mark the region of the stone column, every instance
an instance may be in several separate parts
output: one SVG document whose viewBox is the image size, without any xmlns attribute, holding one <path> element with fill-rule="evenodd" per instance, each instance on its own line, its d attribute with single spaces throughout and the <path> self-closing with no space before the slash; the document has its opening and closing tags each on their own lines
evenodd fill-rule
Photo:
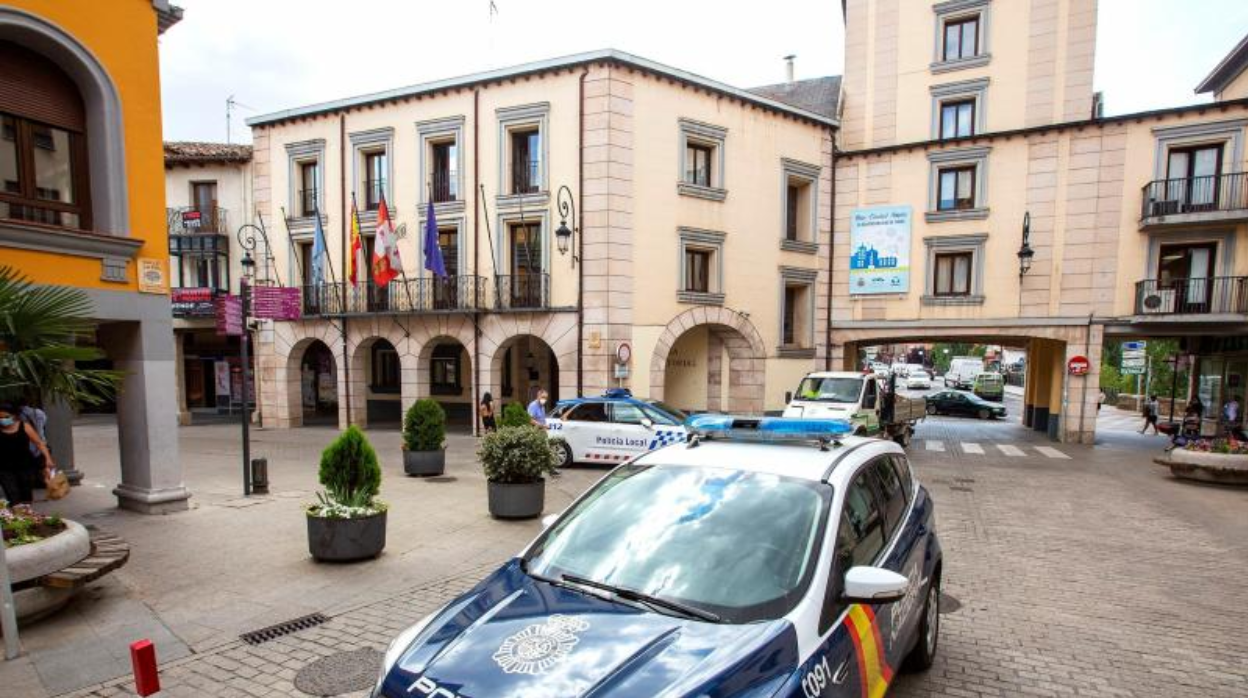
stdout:
<svg viewBox="0 0 1248 698">
<path fill-rule="evenodd" d="M 79 484 L 84 474 L 76 468 L 73 439 L 73 422 L 75 415 L 73 408 L 65 402 L 44 397 L 44 409 L 47 416 L 45 431 L 48 447 L 58 468 L 64 472 L 72 485 Z"/>
<path fill-rule="evenodd" d="M 187 509 L 190 494 L 183 484 L 183 473 L 179 457 L 176 409 L 173 335 L 171 321 L 166 319 L 103 324 L 98 331 L 100 343 L 125 378 L 117 403 L 122 481 L 114 491 L 120 507 L 148 514 L 173 512 Z"/>
</svg>

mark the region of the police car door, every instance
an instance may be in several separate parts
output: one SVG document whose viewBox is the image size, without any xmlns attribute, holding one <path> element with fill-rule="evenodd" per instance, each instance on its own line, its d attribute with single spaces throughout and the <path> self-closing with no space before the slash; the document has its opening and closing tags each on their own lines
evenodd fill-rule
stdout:
<svg viewBox="0 0 1248 698">
<path fill-rule="evenodd" d="M 573 450 L 573 461 L 603 461 L 606 452 L 601 442 L 609 440 L 612 426 L 609 421 L 607 406 L 604 402 L 589 401 L 576 405 L 564 412 L 560 434 Z"/>
<path fill-rule="evenodd" d="M 877 623 L 889 667 L 898 668 L 910 648 L 922 612 L 926 577 L 926 528 L 923 524 L 923 512 L 914 511 L 911 506 L 914 495 L 913 484 L 905 457 L 897 453 L 873 459 L 864 469 L 874 484 L 877 501 L 882 513 L 888 541 L 879 566 L 906 576 L 909 581 L 905 598 L 892 603 L 875 607 Z"/>
<path fill-rule="evenodd" d="M 612 444 L 616 454 L 623 460 L 648 451 L 652 436 L 652 422 L 638 405 L 628 402 L 614 402 L 610 404 L 613 428 Z M 643 424 L 643 420 L 650 425 Z"/>
</svg>

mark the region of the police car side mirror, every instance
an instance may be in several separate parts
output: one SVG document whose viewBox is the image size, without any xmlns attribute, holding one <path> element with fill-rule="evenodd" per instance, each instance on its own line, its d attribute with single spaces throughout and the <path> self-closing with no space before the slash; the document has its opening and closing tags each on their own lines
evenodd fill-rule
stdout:
<svg viewBox="0 0 1248 698">
<path fill-rule="evenodd" d="M 541 523 L 544 530 L 550 527 L 559 517 L 561 513 L 555 513 L 546 516 L 541 519 Z"/>
<path fill-rule="evenodd" d="M 850 569 L 845 575 L 843 596 L 845 601 L 863 603 L 890 603 L 904 598 L 909 586 L 909 579 L 902 575 L 883 568 L 867 566 L 857 566 Z"/>
<path fill-rule="evenodd" d="M 649 418 L 643 417 L 640 422 L 643 427 L 647 429 L 652 429 L 654 425 L 653 421 Z"/>
</svg>

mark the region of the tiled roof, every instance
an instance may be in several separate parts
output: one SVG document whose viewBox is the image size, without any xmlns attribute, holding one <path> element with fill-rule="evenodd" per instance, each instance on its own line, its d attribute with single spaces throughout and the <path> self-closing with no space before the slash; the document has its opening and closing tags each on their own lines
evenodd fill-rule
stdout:
<svg viewBox="0 0 1248 698">
<path fill-rule="evenodd" d="M 213 163 L 227 164 L 232 163 L 245 163 L 250 161 L 252 157 L 252 145 L 230 144 L 207 142 L 184 142 L 164 142 L 164 156 L 166 166 L 176 164 Z"/>
<path fill-rule="evenodd" d="M 749 88 L 748 91 L 760 96 L 833 119 L 837 117 L 838 100 L 841 81 L 840 75 L 823 77 Z"/>
</svg>

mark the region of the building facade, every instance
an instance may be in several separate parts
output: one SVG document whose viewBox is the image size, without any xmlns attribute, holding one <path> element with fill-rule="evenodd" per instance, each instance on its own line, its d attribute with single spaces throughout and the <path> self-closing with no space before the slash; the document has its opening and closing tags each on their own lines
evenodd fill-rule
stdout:
<svg viewBox="0 0 1248 698">
<path fill-rule="evenodd" d="M 215 324 L 215 300 L 223 295 L 238 292 L 244 254 L 239 235 L 240 227 L 254 223 L 250 146 L 199 142 L 168 142 L 164 144 L 166 213 L 169 235 L 169 269 L 177 371 L 179 424 L 191 424 L 193 414 L 204 416 L 234 413 L 242 408 L 242 370 L 238 337 L 218 335 Z M 258 272 L 261 282 L 271 276 L 271 270 L 261 263 Z"/>
<path fill-rule="evenodd" d="M 1105 118 L 1092 88 L 1097 19 L 1096 0 L 952 0 L 909 4 L 894 0 L 846 0 L 846 58 L 840 139 L 836 162 L 832 308 L 833 364 L 852 366 L 861 346 L 902 342 L 971 341 L 1028 349 L 1023 422 L 1066 442 L 1094 440 L 1101 347 L 1106 338 L 1189 337 L 1194 352 L 1197 337 L 1242 337 L 1247 327 L 1248 253 L 1244 139 L 1248 106 L 1241 96 L 1243 57 L 1228 58 L 1205 87 L 1220 94 L 1217 103 Z M 891 209 L 906 212 L 898 243 L 908 256 L 908 285 L 903 289 L 872 287 L 863 279 L 889 277 L 880 270 L 864 276 L 851 267 L 861 256 L 854 240 L 879 238 L 872 216 Z M 1073 376 L 1067 366 L 1086 357 L 1087 374 Z"/>
<path fill-rule="evenodd" d="M 185 509 L 188 493 L 183 485 L 174 418 L 174 355 L 167 280 L 167 238 L 161 164 L 158 35 L 182 17 L 166 0 L 128 0 L 108 4 L 107 9 L 84 10 L 76 4 L 35 0 L 17 0 L 0 8 L 0 179 L 0 264 L 13 267 L 35 283 L 73 286 L 84 291 L 93 303 L 97 340 L 113 366 L 126 374 L 117 405 L 122 481 L 115 491 L 121 506 L 145 512 Z M 63 405 L 49 405 L 49 441 L 59 465 L 73 468 L 72 410 Z"/>
<path fill-rule="evenodd" d="M 261 414 L 266 426 L 295 426 L 319 419 L 338 424 L 396 422 L 404 408 L 419 397 L 435 397 L 461 424 L 473 424 L 474 405 L 487 392 L 500 401 L 526 403 L 539 385 L 557 399 L 621 386 L 686 409 L 780 410 L 789 391 L 823 351 L 831 210 L 831 155 L 836 123 L 836 79 L 790 82 L 748 92 L 616 51 L 601 51 L 252 118 L 255 206 L 266 218 L 275 274 L 303 288 L 304 320 L 264 323 L 257 339 Z M 351 202 L 360 210 L 368 250 L 382 197 L 400 231 L 405 275 L 386 286 L 343 284 Z M 426 269 L 420 245 L 431 209 L 448 276 L 435 278 Z M 310 276 L 317 216 L 327 237 L 329 263 L 323 280 Z"/>
</svg>

